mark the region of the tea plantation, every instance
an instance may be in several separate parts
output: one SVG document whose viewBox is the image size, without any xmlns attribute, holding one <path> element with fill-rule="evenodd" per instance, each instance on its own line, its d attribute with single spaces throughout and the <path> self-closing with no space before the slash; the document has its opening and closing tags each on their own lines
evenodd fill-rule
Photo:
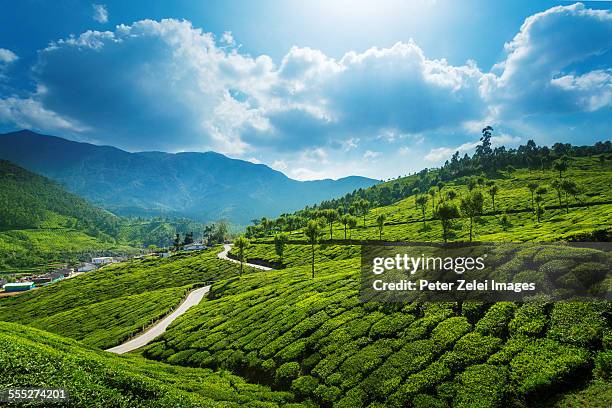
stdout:
<svg viewBox="0 0 612 408">
<path fill-rule="evenodd" d="M 216 258 L 218 250 L 212 249 L 198 254 L 182 254 L 163 259 L 154 258 L 137 260 L 104 267 L 99 270 L 55 283 L 15 297 L 0 298 L 0 320 L 25 324 L 80 340 L 87 344 L 107 348 L 118 344 L 169 312 L 195 284 L 230 277 L 238 273 L 236 265 Z"/>
<path fill-rule="evenodd" d="M 309 255 L 300 263 L 297 253 L 308 248 L 302 245 L 288 245 L 286 259 L 290 266 L 280 271 L 252 274 L 220 282 L 213 286 L 213 299 L 202 303 L 155 342 L 145 348 L 144 356 L 173 364 L 196 367 L 225 368 L 252 380 L 295 392 L 298 399 L 322 406 L 355 407 L 451 406 L 464 407 L 529 406 L 546 403 L 566 392 L 580 389 L 591 380 L 598 389 L 596 399 L 592 395 L 588 402 L 594 404 L 612 399 L 612 386 L 608 383 L 611 366 L 612 332 L 610 328 L 611 303 L 463 303 L 395 304 L 361 303 L 359 297 L 359 261 L 356 247 L 326 246 L 320 251 L 315 280 L 310 277 Z M 257 258 L 276 259 L 270 246 L 256 245 Z M 543 266 L 547 261 L 547 254 L 531 254 Z"/>
<path fill-rule="evenodd" d="M 228 372 L 215 372 L 211 370 L 176 367 L 149 361 L 137 356 L 121 357 L 85 346 L 78 342 L 22 325 L 0 322 L 0 389 L 15 387 L 28 387 L 65 388 L 69 395 L 69 401 L 61 406 L 74 407 L 225 407 L 300 407 L 290 402 L 294 399 L 292 393 L 271 391 L 269 387 L 247 383 L 243 379 Z M 39 402 L 30 406 L 42 406 Z"/>
</svg>

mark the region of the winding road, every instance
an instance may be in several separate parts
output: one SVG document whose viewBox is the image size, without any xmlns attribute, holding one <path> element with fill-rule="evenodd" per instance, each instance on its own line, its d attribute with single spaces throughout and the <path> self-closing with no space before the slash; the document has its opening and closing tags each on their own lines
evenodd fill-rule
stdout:
<svg viewBox="0 0 612 408">
<path fill-rule="evenodd" d="M 178 308 L 168 315 L 163 318 L 151 327 L 137 336 L 129 340 L 122 344 L 106 350 L 106 351 L 118 354 L 128 353 L 146 345 L 165 332 L 171 323 L 193 306 L 197 305 L 210 290 L 210 285 L 192 290 L 184 301 L 180 304 Z M 224 249 L 217 254 L 218 258 L 235 263 L 239 263 L 239 261 L 232 259 L 227 256 L 231 248 L 232 244 L 224 244 Z M 274 268 L 244 262 L 245 265 L 262 270 L 271 270 Z"/>
<path fill-rule="evenodd" d="M 218 258 L 239 264 L 241 262 L 239 261 L 228 257 L 229 250 L 230 252 L 232 245 L 232 244 L 224 244 L 224 249 L 222 252 L 218 253 Z M 274 269 L 272 268 L 261 265 L 254 264 L 246 262 L 244 262 L 244 264 L 257 269 L 269 271 Z"/>
<path fill-rule="evenodd" d="M 192 307 L 198 304 L 209 291 L 211 286 L 209 285 L 191 291 L 185 300 L 181 303 L 177 309 L 170 314 L 166 316 L 147 330 L 135 337 L 122 344 L 106 350 L 106 351 L 118 354 L 123 354 L 137 349 L 147 344 L 165 332 L 168 326 L 177 318 L 183 314 Z"/>
</svg>

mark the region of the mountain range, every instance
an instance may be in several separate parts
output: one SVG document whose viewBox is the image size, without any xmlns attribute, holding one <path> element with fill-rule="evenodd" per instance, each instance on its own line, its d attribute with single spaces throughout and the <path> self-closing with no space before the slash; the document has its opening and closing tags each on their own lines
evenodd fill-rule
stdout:
<svg viewBox="0 0 612 408">
<path fill-rule="evenodd" d="M 246 225 L 254 218 L 263 216 L 274 217 L 285 212 L 292 212 L 305 206 L 343 195 L 354 190 L 375 185 L 377 180 L 356 176 L 352 176 L 335 180 L 297 181 L 265 165 L 231 158 L 215 152 L 187 152 L 183 153 L 141 152 L 132 153 L 110 146 L 99 146 L 36 133 L 28 130 L 0 134 L 0 159 L 8 160 L 29 170 L 46 176 L 62 184 L 70 191 L 118 215 L 143 216 L 155 216 L 159 215 L 187 217 L 203 222 L 225 219 L 237 224 Z"/>
</svg>

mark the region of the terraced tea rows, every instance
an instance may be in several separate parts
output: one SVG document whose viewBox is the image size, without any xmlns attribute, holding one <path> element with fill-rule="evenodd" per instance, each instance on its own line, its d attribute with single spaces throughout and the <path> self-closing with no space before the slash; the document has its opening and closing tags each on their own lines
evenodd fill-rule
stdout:
<svg viewBox="0 0 612 408">
<path fill-rule="evenodd" d="M 309 278 L 309 265 L 293 266 L 281 271 L 246 275 L 242 278 L 223 281 L 213 286 L 214 300 L 200 304 L 187 316 L 173 325 L 166 334 L 144 349 L 145 356 L 174 364 L 198 367 L 227 368 L 250 379 L 270 384 L 281 389 L 294 391 L 300 399 L 324 406 L 353 407 L 451 406 L 462 407 L 494 407 L 508 403 L 530 405 L 581 384 L 592 377 L 602 382 L 609 376 L 612 340 L 609 321 L 612 310 L 609 303 L 467 303 L 391 304 L 361 303 L 358 296 L 359 264 L 356 257 L 317 264 L 316 279 Z M 329 246 L 326 255 L 346 256 L 349 250 Z M 612 387 L 604 387 L 602 399 L 611 397 Z M 289 263 L 299 264 L 289 256 Z"/>
</svg>

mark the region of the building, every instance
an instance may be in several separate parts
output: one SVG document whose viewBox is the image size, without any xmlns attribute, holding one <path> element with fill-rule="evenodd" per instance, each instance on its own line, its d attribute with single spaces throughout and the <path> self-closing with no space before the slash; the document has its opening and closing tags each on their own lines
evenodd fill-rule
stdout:
<svg viewBox="0 0 612 408">
<path fill-rule="evenodd" d="M 8 282 L 4 279 L 0 279 L 0 287 L 4 287 L 2 286 Z"/>
<path fill-rule="evenodd" d="M 89 272 L 93 270 L 97 269 L 96 265 L 87 262 L 82 264 L 77 268 L 77 272 Z"/>
<path fill-rule="evenodd" d="M 61 269 L 56 270 L 51 274 L 54 275 L 55 275 L 60 278 L 70 277 L 74 270 L 73 268 L 63 268 Z"/>
<path fill-rule="evenodd" d="M 15 283 L 7 283 L 3 285 L 4 290 L 7 292 L 14 292 L 27 291 L 32 289 L 36 287 L 35 286 L 34 282 L 17 282 Z"/>
<path fill-rule="evenodd" d="M 114 258 L 112 257 L 95 257 L 97 258 L 92 258 L 92 263 L 95 265 L 103 265 L 110 264 L 114 262 Z"/>
<path fill-rule="evenodd" d="M 183 247 L 183 251 L 188 251 L 201 250 L 206 249 L 206 245 L 202 244 L 204 243 L 197 242 L 193 242 L 195 243 L 188 244 L 184 246 Z"/>
</svg>

